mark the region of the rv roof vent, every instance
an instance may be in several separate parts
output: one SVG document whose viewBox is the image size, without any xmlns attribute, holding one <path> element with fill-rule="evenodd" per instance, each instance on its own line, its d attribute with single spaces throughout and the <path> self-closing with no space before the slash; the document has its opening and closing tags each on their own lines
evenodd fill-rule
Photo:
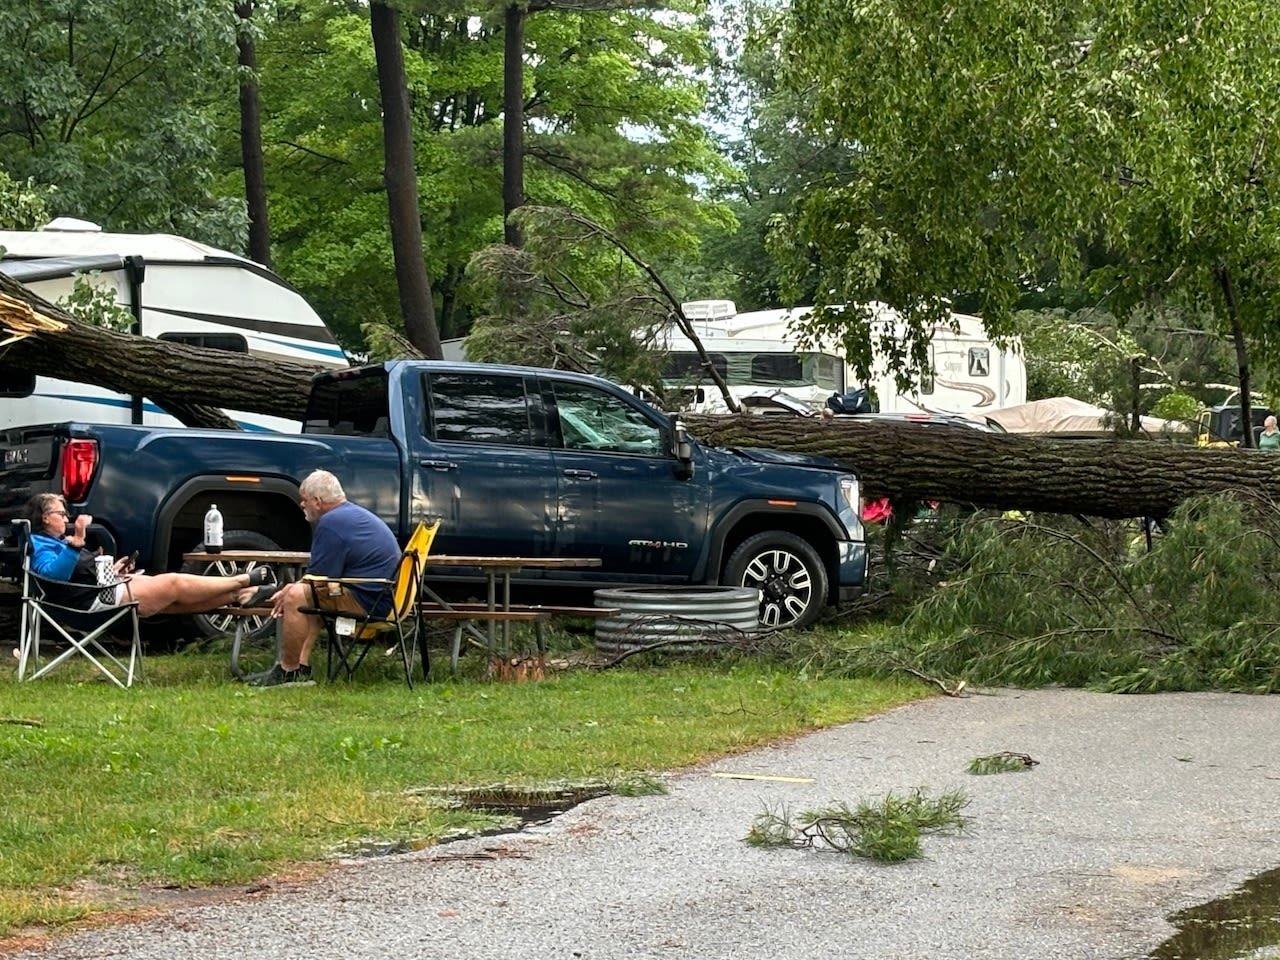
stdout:
<svg viewBox="0 0 1280 960">
<path fill-rule="evenodd" d="M 729 318 L 735 316 L 737 312 L 735 303 L 731 300 L 702 300 L 683 303 L 682 309 L 686 317 L 691 320 L 705 320 Z"/>
<path fill-rule="evenodd" d="M 89 232 L 102 232 L 101 226 L 92 222 L 72 217 L 58 217 L 40 229 L 44 231 Z"/>
</svg>

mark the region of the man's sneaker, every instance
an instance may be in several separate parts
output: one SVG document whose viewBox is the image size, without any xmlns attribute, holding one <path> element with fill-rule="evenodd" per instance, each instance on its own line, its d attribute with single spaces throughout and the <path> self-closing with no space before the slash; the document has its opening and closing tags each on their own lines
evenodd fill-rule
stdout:
<svg viewBox="0 0 1280 960">
<path fill-rule="evenodd" d="M 296 670 L 285 670 L 278 661 L 270 670 L 264 673 L 250 676 L 246 681 L 248 685 L 258 687 L 275 687 L 291 685 L 296 686 L 312 686 L 315 682 L 312 677 L 311 667 L 307 664 L 301 664 Z"/>
</svg>

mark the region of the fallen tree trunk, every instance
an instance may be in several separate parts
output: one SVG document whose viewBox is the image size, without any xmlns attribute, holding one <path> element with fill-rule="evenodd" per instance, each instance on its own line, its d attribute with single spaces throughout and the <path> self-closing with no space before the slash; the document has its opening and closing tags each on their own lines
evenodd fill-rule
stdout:
<svg viewBox="0 0 1280 960">
<path fill-rule="evenodd" d="M 867 497 L 963 502 L 991 508 L 1034 510 L 1108 517 L 1165 516 L 1181 501 L 1196 494 L 1242 489 L 1269 496 L 1280 490 L 1280 456 L 1263 451 L 1200 448 L 1157 441 L 1056 440 L 854 417 L 823 419 L 734 415 L 683 418 L 698 439 L 719 446 L 749 446 L 825 456 L 859 473 Z M 0 274 L 0 292 L 31 308 L 22 317 L 0 305 L 0 326 L 16 340 L 0 348 L 0 363 L 119 392 L 146 395 L 188 424 L 204 426 L 231 425 L 219 408 L 302 419 L 312 376 L 319 368 L 132 336 L 86 325 Z"/>
<path fill-rule="evenodd" d="M 1000 509 L 1034 510 L 1104 517 L 1167 516 L 1179 502 L 1193 495 L 1235 490 L 1273 496 L 1280 488 L 1280 456 L 1266 451 L 1202 448 L 1156 440 L 1058 440 L 947 427 L 845 417 L 830 420 L 739 415 L 735 416 L 690 416 L 682 419 L 698 439 L 719 446 L 755 447 L 825 456 L 859 473 L 866 497 L 888 496 L 899 500 L 940 500 Z"/>
<path fill-rule="evenodd" d="M 311 377 L 319 367 L 269 360 L 250 354 L 195 347 L 117 332 L 86 324 L 32 293 L 29 289 L 0 273 L 0 328 L 11 341 L 0 349 L 0 363 L 38 374 L 102 387 L 121 393 L 147 397 L 189 426 L 235 427 L 234 423 L 218 407 L 299 419 L 304 415 Z"/>
</svg>

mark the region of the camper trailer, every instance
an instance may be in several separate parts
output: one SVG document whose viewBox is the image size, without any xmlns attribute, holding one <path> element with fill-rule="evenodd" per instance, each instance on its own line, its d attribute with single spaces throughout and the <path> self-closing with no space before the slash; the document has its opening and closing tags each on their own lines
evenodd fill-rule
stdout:
<svg viewBox="0 0 1280 960">
<path fill-rule="evenodd" d="M 111 234 L 83 221 L 59 220 L 36 232 L 0 232 L 0 270 L 48 301 L 56 303 L 73 291 L 78 277 L 113 294 L 117 303 L 134 314 L 134 332 L 165 340 L 323 366 L 347 366 L 347 358 L 319 316 L 298 292 L 264 266 L 237 255 L 172 235 Z M 0 366 L 0 428 L 66 420 L 175 426 L 178 422 L 146 399 L 117 394 L 94 386 L 32 375 L 30 371 Z M 297 431 L 296 421 L 229 411 L 245 429 Z"/>
<path fill-rule="evenodd" d="M 868 386 L 877 400 L 879 412 L 906 413 L 922 411 L 979 414 L 1026 401 L 1026 366 L 1016 343 L 1001 349 L 987 336 L 979 318 L 953 313 L 954 327 L 943 324 L 934 328 L 929 346 L 930 367 L 907 392 L 901 391 L 883 359 L 877 359 L 870 383 L 863 383 L 845 361 L 842 347 L 830 344 L 804 345 L 793 326 L 808 313 L 808 308 L 739 313 L 731 300 L 712 300 L 687 303 L 682 306 L 709 357 L 737 400 L 782 395 L 817 410 L 832 396 Z M 663 381 L 668 390 L 682 391 L 691 410 L 708 413 L 725 412 L 723 398 L 705 371 L 691 341 L 676 330 L 669 329 L 663 344 L 670 353 Z M 888 306 L 875 304 L 873 324 L 893 326 L 898 316 Z"/>
</svg>

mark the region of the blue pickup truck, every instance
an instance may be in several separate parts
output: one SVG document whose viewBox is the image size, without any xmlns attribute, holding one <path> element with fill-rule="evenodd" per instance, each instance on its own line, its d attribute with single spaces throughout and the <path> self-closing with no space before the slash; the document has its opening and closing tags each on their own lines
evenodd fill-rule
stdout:
<svg viewBox="0 0 1280 960">
<path fill-rule="evenodd" d="M 594 377 L 555 370 L 433 361 L 397 361 L 319 374 L 315 380 L 302 435 L 66 423 L 14 428 L 0 434 L 0 517 L 13 518 L 31 494 L 52 489 L 64 493 L 75 513 L 90 512 L 118 554 L 139 550 L 141 566 L 153 571 L 180 569 L 183 553 L 201 547 L 203 514 L 215 502 L 224 516 L 226 549 L 307 549 L 311 532 L 298 506 L 297 485 L 311 469 L 326 468 L 340 477 L 351 499 L 372 509 L 403 538 L 420 518 L 443 520 L 436 548 L 442 554 L 600 557 L 601 568 L 526 577 L 523 582 L 590 588 L 603 585 L 742 584 L 762 590 L 761 623 L 779 627 L 808 625 L 829 605 L 859 593 L 868 569 L 857 477 L 826 460 L 760 450 L 703 448 L 674 420 L 616 385 Z"/>
</svg>

